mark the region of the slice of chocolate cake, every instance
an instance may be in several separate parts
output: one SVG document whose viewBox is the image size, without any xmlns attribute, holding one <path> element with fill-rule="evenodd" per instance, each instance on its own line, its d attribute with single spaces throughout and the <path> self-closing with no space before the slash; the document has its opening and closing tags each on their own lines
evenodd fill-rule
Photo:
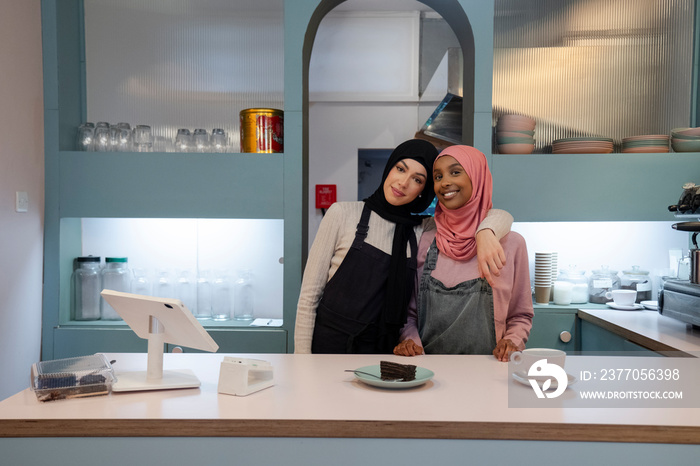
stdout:
<svg viewBox="0 0 700 466">
<path fill-rule="evenodd" d="M 416 379 L 416 365 L 408 365 L 396 363 L 388 361 L 380 361 L 380 374 L 382 380 L 392 380 L 411 381 Z"/>
</svg>

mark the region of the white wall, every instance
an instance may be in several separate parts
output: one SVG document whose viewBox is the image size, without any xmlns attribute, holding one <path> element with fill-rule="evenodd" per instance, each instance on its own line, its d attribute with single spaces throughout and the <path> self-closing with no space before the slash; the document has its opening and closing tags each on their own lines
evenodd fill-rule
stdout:
<svg viewBox="0 0 700 466">
<path fill-rule="evenodd" d="M 337 201 L 357 201 L 358 148 L 373 148 L 392 149 L 402 142 L 413 137 L 416 131 L 418 109 L 416 103 L 310 103 L 309 111 L 309 246 L 315 236 L 322 217 L 320 209 L 315 209 L 315 184 L 337 184 Z"/>
<path fill-rule="evenodd" d="M 41 328 L 44 186 L 43 99 L 40 0 L 5 0 L 0 15 L 0 112 L 0 376 L 0 400 L 28 386 L 30 365 L 40 358 Z M 28 192 L 29 208 L 27 213 L 15 213 L 15 191 Z"/>
<path fill-rule="evenodd" d="M 103 265 L 106 257 L 127 257 L 129 269 L 139 269 L 147 277 L 151 286 L 149 291 L 139 290 L 138 294 L 149 294 L 162 297 L 175 297 L 183 300 L 189 309 L 197 314 L 196 301 L 189 301 L 177 294 L 177 280 L 183 274 L 193 281 L 199 274 L 213 280 L 219 277 L 227 277 L 231 282 L 237 279 L 239 271 L 248 270 L 252 273 L 252 285 L 254 296 L 254 317 L 282 319 L 283 281 L 283 220 L 273 219 L 161 219 L 85 218 L 82 222 L 82 254 L 101 257 Z M 161 272 L 167 272 L 172 294 L 165 293 L 155 285 Z"/>
</svg>

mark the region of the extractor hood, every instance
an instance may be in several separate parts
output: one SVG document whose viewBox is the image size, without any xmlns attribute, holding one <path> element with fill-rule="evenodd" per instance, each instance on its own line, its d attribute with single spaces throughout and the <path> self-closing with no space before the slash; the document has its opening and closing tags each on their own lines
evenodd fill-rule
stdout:
<svg viewBox="0 0 700 466">
<path fill-rule="evenodd" d="M 447 92 L 445 96 L 432 113 L 420 130 L 415 134 L 416 138 L 428 140 L 440 150 L 452 145 L 463 143 L 463 123 L 462 119 L 463 105 L 463 73 L 461 48 L 449 48 L 447 52 Z"/>
</svg>

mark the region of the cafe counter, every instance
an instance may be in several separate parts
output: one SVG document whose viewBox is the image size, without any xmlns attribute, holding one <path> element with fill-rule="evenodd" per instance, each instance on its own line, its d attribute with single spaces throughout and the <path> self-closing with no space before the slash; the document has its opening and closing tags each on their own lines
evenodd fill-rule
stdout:
<svg viewBox="0 0 700 466">
<path fill-rule="evenodd" d="M 543 447 L 550 454 L 567 454 L 567 464 L 586 464 L 599 455 L 606 458 L 639 458 L 638 463 L 672 454 L 674 458 L 692 460 L 700 457 L 700 408 L 639 409 L 619 408 L 604 409 L 509 407 L 508 390 L 532 390 L 509 377 L 508 364 L 496 361 L 492 356 L 456 356 L 430 355 L 407 359 L 394 356 L 261 354 L 238 356 L 266 360 L 273 365 L 275 385 L 247 396 L 219 395 L 217 387 L 222 354 L 165 354 L 164 369 L 191 369 L 201 381 L 200 388 L 143 392 L 113 393 L 103 396 L 40 402 L 29 388 L 0 403 L 0 448 L 5 458 L 18 459 L 13 464 L 33 464 L 31 458 L 55 458 L 54 464 L 72 461 L 81 465 L 98 455 L 100 465 L 158 462 L 162 464 L 200 464 L 237 458 L 236 464 L 326 464 L 331 454 L 333 464 L 377 463 L 381 461 L 446 461 L 469 458 L 487 461 L 510 454 L 523 458 L 521 464 L 542 462 Z M 366 385 L 344 370 L 379 364 L 380 359 L 416 364 L 435 373 L 426 384 L 410 389 L 388 389 Z M 145 369 L 146 354 L 108 354 L 117 373 Z M 577 390 L 575 384 L 566 390 Z"/>
</svg>

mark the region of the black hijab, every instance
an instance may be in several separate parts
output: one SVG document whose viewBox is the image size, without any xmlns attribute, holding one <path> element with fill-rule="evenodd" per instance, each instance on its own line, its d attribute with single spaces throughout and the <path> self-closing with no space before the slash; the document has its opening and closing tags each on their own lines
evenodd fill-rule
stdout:
<svg viewBox="0 0 700 466">
<path fill-rule="evenodd" d="M 380 351 L 391 353 L 398 342 L 400 330 L 406 321 L 408 303 L 414 286 L 415 274 L 408 268 L 407 247 L 410 235 L 414 235 L 413 227 L 420 224 L 426 216 L 415 215 L 425 210 L 431 203 L 435 196 L 433 187 L 432 170 L 438 151 L 430 142 L 413 138 L 397 146 L 390 156 L 385 167 L 379 187 L 370 197 L 364 200 L 370 209 L 386 220 L 396 224 L 393 240 L 390 266 L 382 315 L 379 322 L 381 336 L 377 346 Z M 425 167 L 427 176 L 424 188 L 420 196 L 406 205 L 394 206 L 385 199 L 383 187 L 387 176 L 399 161 L 408 158 L 418 161 Z"/>
</svg>

